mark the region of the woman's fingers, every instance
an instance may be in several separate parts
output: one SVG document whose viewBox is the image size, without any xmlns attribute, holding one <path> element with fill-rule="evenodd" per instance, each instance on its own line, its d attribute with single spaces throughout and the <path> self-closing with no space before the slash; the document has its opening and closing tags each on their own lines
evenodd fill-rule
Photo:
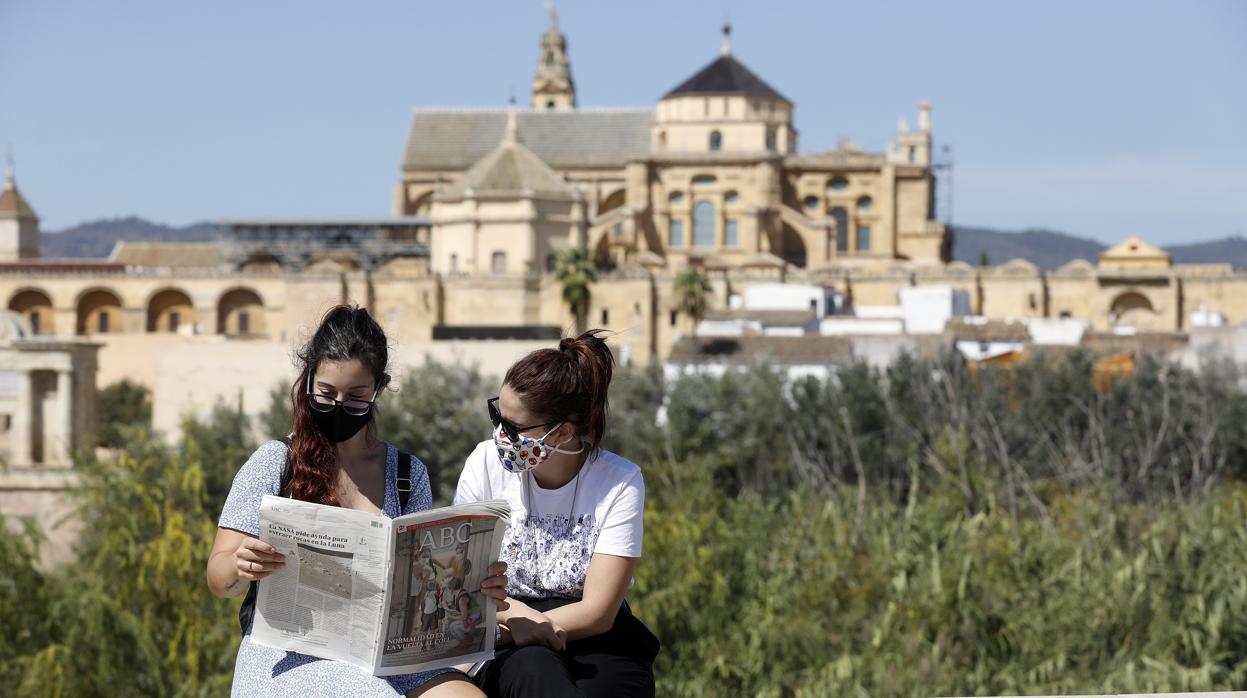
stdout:
<svg viewBox="0 0 1247 698">
<path fill-rule="evenodd" d="M 488 566 L 486 572 L 486 577 L 500 577 L 505 575 L 507 570 L 507 563 L 500 561 L 495 561 Z"/>
<path fill-rule="evenodd" d="M 284 561 L 285 556 L 278 552 L 273 546 L 258 539 L 245 537 L 238 551 L 240 556 L 244 551 L 254 556 L 248 559 L 280 561 Z"/>
</svg>

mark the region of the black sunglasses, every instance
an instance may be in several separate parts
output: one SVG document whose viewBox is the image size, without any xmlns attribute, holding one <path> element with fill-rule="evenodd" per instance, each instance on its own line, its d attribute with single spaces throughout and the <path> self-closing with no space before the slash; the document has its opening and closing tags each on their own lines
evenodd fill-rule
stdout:
<svg viewBox="0 0 1247 698">
<path fill-rule="evenodd" d="M 525 426 L 518 425 L 506 419 L 502 416 L 498 406 L 499 397 L 495 397 L 487 400 L 487 407 L 492 424 L 496 428 L 501 425 L 504 432 L 512 442 L 518 442 L 520 438 L 520 432 L 536 428 L 556 425 L 561 424 L 563 420 L 558 420 L 540 424 L 536 424 Z"/>
<path fill-rule="evenodd" d="M 309 373 L 307 383 L 307 394 L 310 406 L 313 410 L 324 413 L 332 411 L 339 404 L 347 414 L 354 416 L 362 416 L 368 413 L 375 403 L 376 394 L 380 389 L 375 390 L 371 400 L 365 400 L 353 398 L 341 401 L 331 396 L 313 393 L 312 388 L 312 374 Z"/>
</svg>

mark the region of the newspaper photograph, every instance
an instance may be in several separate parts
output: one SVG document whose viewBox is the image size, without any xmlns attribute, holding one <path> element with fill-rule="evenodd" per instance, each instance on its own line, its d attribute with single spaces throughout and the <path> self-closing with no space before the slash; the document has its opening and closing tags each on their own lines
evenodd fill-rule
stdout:
<svg viewBox="0 0 1247 698">
<path fill-rule="evenodd" d="M 407 673 L 492 658 L 495 621 L 494 603 L 479 590 L 489 563 L 497 559 L 509 511 L 505 501 L 485 502 L 420 512 L 397 518 L 266 495 L 260 507 L 260 538 L 286 556 L 286 565 L 259 583 L 252 642 L 349 663 L 379 676 Z"/>
<path fill-rule="evenodd" d="M 387 633 L 381 664 L 382 669 L 412 666 L 428 666 L 448 656 L 460 657 L 462 662 L 475 662 L 493 656 L 494 605 L 481 593 L 480 584 L 485 579 L 487 566 L 497 558 L 502 530 L 495 532 L 497 517 L 489 515 L 460 515 L 433 521 L 406 523 L 401 519 L 395 521 L 394 553 Z"/>
</svg>

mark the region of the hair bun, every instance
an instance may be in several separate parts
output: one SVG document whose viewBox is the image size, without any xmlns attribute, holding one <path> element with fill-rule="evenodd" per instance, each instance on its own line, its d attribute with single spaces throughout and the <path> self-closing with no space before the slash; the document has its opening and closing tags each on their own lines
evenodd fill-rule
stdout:
<svg viewBox="0 0 1247 698">
<path fill-rule="evenodd" d="M 571 338 L 570 337 L 561 339 L 558 347 L 559 351 L 568 354 L 573 355 L 577 353 L 576 346 L 577 339 Z"/>
</svg>

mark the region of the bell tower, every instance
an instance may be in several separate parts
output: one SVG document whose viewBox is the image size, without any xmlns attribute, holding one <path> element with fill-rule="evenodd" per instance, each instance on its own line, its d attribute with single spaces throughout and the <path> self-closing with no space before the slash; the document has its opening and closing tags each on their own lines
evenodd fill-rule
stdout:
<svg viewBox="0 0 1247 698">
<path fill-rule="evenodd" d="M 540 53 L 537 68 L 532 85 L 532 108 L 536 111 L 569 111 L 575 109 L 576 105 L 574 84 L 571 75 L 566 38 L 559 30 L 557 22 L 557 14 L 550 2 L 546 2 L 550 17 L 550 27 L 542 37 Z"/>
</svg>

